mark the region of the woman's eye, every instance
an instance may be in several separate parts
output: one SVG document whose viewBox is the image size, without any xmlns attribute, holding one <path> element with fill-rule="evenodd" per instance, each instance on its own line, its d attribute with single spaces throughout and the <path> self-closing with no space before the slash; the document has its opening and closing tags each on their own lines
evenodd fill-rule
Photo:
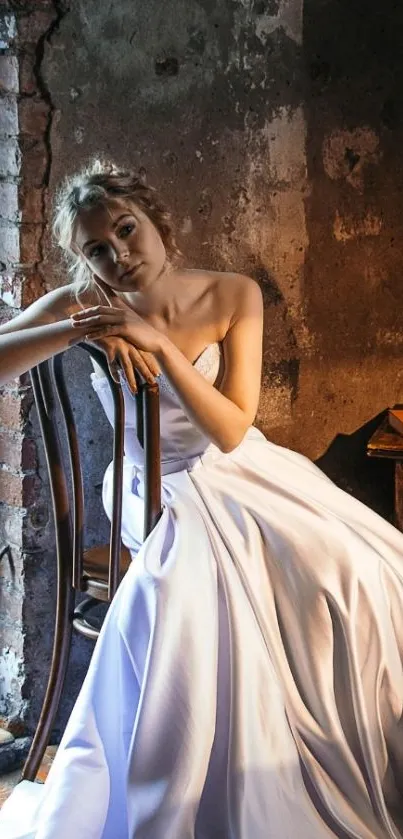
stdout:
<svg viewBox="0 0 403 839">
<path fill-rule="evenodd" d="M 98 258 L 103 254 L 105 250 L 105 246 L 100 244 L 99 245 L 95 245 L 90 251 L 89 256 L 91 260 L 97 259 Z"/>
<path fill-rule="evenodd" d="M 119 232 L 120 238 L 125 238 L 131 234 L 135 228 L 135 225 L 132 223 L 128 223 L 130 224 L 126 224 L 122 227 L 121 227 Z"/>
</svg>

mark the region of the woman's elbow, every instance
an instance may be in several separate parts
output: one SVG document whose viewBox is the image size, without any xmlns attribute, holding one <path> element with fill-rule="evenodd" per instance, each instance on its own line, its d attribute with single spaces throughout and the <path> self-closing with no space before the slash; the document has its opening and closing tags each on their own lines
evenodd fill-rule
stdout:
<svg viewBox="0 0 403 839">
<path fill-rule="evenodd" d="M 223 453 L 227 454 L 235 450 L 242 442 L 248 429 L 252 423 L 244 424 L 241 428 L 232 429 L 216 443 L 218 447 Z"/>
</svg>

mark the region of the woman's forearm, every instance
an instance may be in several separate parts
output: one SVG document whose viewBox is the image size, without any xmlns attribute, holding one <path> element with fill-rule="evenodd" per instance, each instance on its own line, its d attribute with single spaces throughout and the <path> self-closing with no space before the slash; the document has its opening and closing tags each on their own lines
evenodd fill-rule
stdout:
<svg viewBox="0 0 403 839">
<path fill-rule="evenodd" d="M 183 354 L 169 339 L 163 338 L 161 342 L 161 349 L 156 354 L 157 359 L 172 384 L 189 419 L 196 425 L 224 452 L 228 452 L 234 449 L 242 440 L 250 424 L 247 419 L 245 413 L 227 397 L 209 383 L 190 363 Z"/>
<path fill-rule="evenodd" d="M 5 384 L 41 362 L 66 349 L 84 338 L 86 329 L 73 329 L 70 320 L 66 319 L 61 321 L 0 334 L 0 386 Z"/>
</svg>

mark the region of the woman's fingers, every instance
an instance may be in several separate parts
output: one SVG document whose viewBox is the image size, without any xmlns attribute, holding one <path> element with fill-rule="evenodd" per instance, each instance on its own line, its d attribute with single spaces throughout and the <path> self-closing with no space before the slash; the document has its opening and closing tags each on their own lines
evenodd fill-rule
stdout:
<svg viewBox="0 0 403 839">
<path fill-rule="evenodd" d="M 80 325 L 84 326 L 85 325 L 88 329 L 88 335 L 94 340 L 98 338 L 110 336 L 114 336 L 118 337 L 120 336 L 116 336 L 117 328 L 116 324 L 114 325 L 102 325 L 101 327 L 98 321 L 94 326 L 92 326 L 86 322 Z M 75 325 L 78 326 L 78 324 Z"/>
<path fill-rule="evenodd" d="M 111 317 L 119 315 L 121 318 L 123 314 L 122 310 L 116 307 L 101 306 L 91 307 L 79 311 L 71 315 L 71 321 L 81 321 L 91 317 L 108 315 Z"/>
<path fill-rule="evenodd" d="M 127 382 L 130 389 L 133 394 L 137 393 L 137 384 L 135 375 L 134 370 L 134 366 L 132 360 L 130 356 L 130 350 L 126 351 L 120 350 L 117 356 L 119 365 L 125 376 Z"/>
<path fill-rule="evenodd" d="M 113 380 L 120 384 L 120 378 L 119 373 L 123 372 L 130 388 L 133 393 L 137 393 L 137 384 L 134 370 L 137 370 L 146 381 L 151 384 L 155 384 L 155 377 L 159 375 L 160 371 L 159 365 L 152 354 L 138 349 L 128 342 L 122 339 L 111 337 L 109 340 L 105 335 L 104 328 L 97 334 L 91 333 L 86 336 L 87 340 L 96 343 L 105 352 L 108 362 L 108 367 Z"/>
<path fill-rule="evenodd" d="M 146 381 L 152 384 L 155 382 L 155 378 L 145 362 L 141 357 L 140 353 L 133 347 L 127 346 L 119 349 L 115 352 L 113 360 L 108 360 L 108 364 L 111 374 L 115 381 L 120 382 L 119 374 L 119 370 L 123 372 L 129 387 L 132 393 L 137 393 L 137 384 L 134 370 L 138 370 Z"/>
<path fill-rule="evenodd" d="M 116 345 L 115 347 L 108 345 L 109 344 L 101 339 L 97 342 L 97 346 L 103 351 L 106 356 L 109 371 L 112 378 L 117 384 L 121 384 L 120 373 L 121 369 L 122 369 L 119 356 L 119 349 Z"/>
<path fill-rule="evenodd" d="M 155 377 L 159 376 L 161 372 L 161 369 L 158 363 L 153 354 L 145 351 L 139 351 L 142 357 L 145 361 L 148 367 L 152 373 Z"/>
<path fill-rule="evenodd" d="M 145 380 L 153 384 L 155 383 L 155 377 L 159 375 L 161 371 L 157 362 L 152 354 L 138 349 L 128 342 L 124 342 L 126 346 L 134 366 L 143 376 Z M 108 336 L 108 328 L 106 327 L 98 331 L 89 333 L 86 339 L 94 341 L 99 340 L 101 341 Z"/>
<path fill-rule="evenodd" d="M 140 373 L 147 382 L 151 384 L 155 384 L 155 375 L 151 369 L 147 362 L 144 358 L 142 353 L 133 346 L 129 346 L 129 350 L 128 351 L 133 365 Z"/>
<path fill-rule="evenodd" d="M 104 324 L 106 326 L 111 325 L 122 324 L 125 322 L 121 312 L 115 313 L 117 314 L 101 313 L 91 315 L 78 319 L 70 318 L 70 321 L 73 327 L 78 328 L 86 327 L 87 328 L 97 328 Z"/>
<path fill-rule="evenodd" d="M 119 368 L 119 364 L 117 360 L 114 358 L 111 359 L 109 357 L 107 360 L 108 362 L 108 366 L 110 374 L 113 380 L 118 384 L 120 384 Z"/>
</svg>

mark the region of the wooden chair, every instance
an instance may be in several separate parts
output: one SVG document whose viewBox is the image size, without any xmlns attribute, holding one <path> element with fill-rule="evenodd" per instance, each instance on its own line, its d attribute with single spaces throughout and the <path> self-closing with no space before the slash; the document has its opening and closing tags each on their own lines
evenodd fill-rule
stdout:
<svg viewBox="0 0 403 839">
<path fill-rule="evenodd" d="M 39 721 L 22 774 L 22 779 L 35 780 L 48 742 L 59 704 L 68 665 L 73 628 L 90 639 L 97 639 L 100 630 L 91 622 L 91 609 L 101 601 L 110 603 L 121 579 L 130 564 L 130 553 L 121 543 L 122 486 L 124 435 L 124 401 L 121 387 L 111 378 L 104 354 L 93 346 L 80 344 L 99 364 L 107 377 L 113 398 L 114 408 L 113 469 L 113 506 L 110 534 L 110 543 L 84 550 L 84 504 L 83 485 L 78 438 L 73 413 L 63 372 L 63 353 L 31 370 L 32 385 L 43 439 L 49 476 L 56 536 L 57 570 L 57 598 L 54 641 L 49 679 Z M 145 499 L 144 538 L 150 533 L 161 513 L 161 500 L 159 398 L 158 385 L 146 385 L 136 376 L 138 387 L 136 402 L 138 439 L 144 450 L 145 478 Z M 68 489 L 70 482 L 63 458 L 56 422 L 57 401 L 65 422 L 68 454 L 70 462 L 72 506 Z M 75 606 L 75 592 L 83 592 L 86 596 Z"/>
</svg>

